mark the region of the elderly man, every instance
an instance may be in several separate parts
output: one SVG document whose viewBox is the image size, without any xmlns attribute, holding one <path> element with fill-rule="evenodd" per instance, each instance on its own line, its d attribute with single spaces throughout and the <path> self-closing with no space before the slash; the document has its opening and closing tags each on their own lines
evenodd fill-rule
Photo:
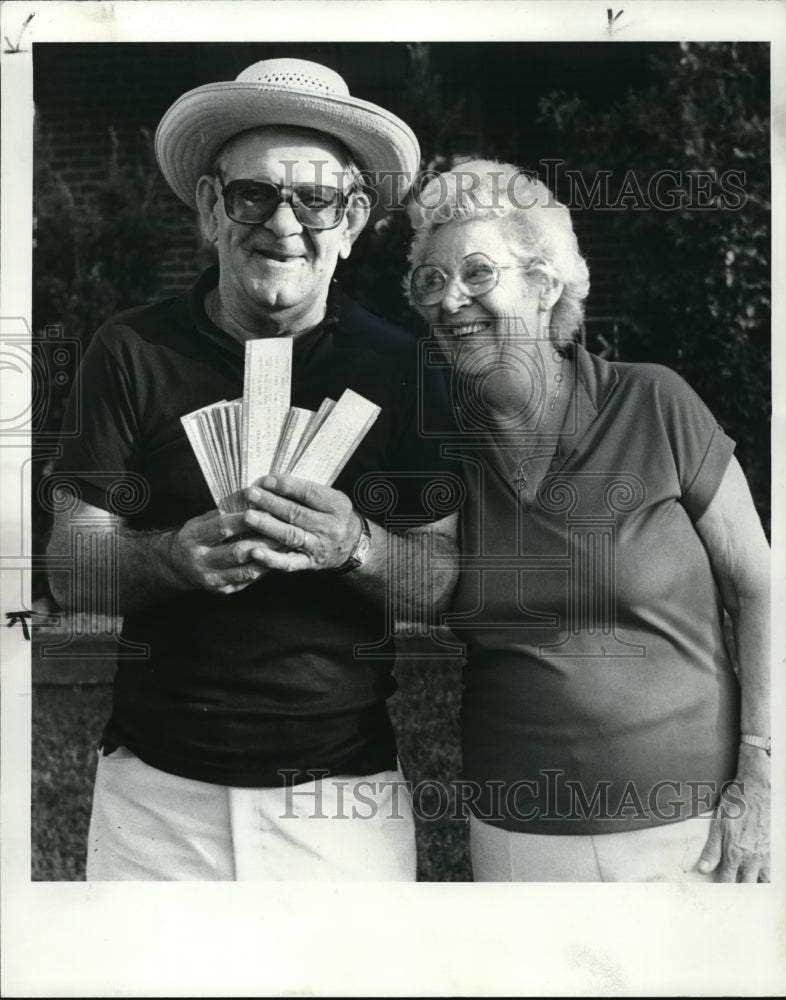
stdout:
<svg viewBox="0 0 786 1000">
<path fill-rule="evenodd" d="M 444 395 L 439 381 L 418 382 L 415 339 L 369 314 L 341 294 L 332 277 L 369 218 L 370 204 L 357 179 L 392 172 L 411 177 L 419 164 L 419 147 L 408 126 L 383 109 L 350 96 L 342 77 L 313 62 L 286 59 L 257 62 L 234 81 L 203 86 L 180 97 L 162 119 L 155 142 L 159 164 L 174 192 L 199 212 L 203 232 L 219 258 L 186 295 L 123 313 L 98 330 L 81 368 L 83 434 L 64 445 L 58 472 L 69 474 L 75 502 L 55 519 L 50 552 L 69 553 L 73 518 L 87 519 L 92 533 L 111 533 L 118 560 L 119 611 L 124 617 L 123 640 L 149 647 L 145 661 L 121 660 L 99 758 L 89 841 L 87 879 L 343 879 L 406 880 L 415 878 L 414 827 L 385 702 L 394 689 L 390 662 L 355 655 L 356 644 L 372 644 L 385 634 L 386 598 L 400 587 L 412 607 L 441 597 L 452 581 L 435 570 L 427 586 L 390 568 L 388 533 L 357 511 L 350 496 L 361 477 L 388 472 L 407 530 L 396 538 L 403 561 L 412 566 L 454 551 L 457 515 L 424 508 L 427 486 L 446 474 L 438 447 L 417 425 L 424 408 L 440 421 Z M 248 490 L 246 512 L 220 515 L 213 505 L 179 419 L 196 408 L 242 395 L 246 340 L 283 337 L 293 340 L 292 404 L 313 409 L 351 387 L 381 407 L 380 416 L 337 480 L 335 489 L 283 475 L 265 477 Z M 144 478 L 147 504 L 123 518 L 113 507 L 108 482 L 129 472 Z M 77 608 L 84 596 L 53 573 L 53 591 L 62 605 Z M 88 577 L 106 573 L 106 545 L 92 545 Z"/>
</svg>

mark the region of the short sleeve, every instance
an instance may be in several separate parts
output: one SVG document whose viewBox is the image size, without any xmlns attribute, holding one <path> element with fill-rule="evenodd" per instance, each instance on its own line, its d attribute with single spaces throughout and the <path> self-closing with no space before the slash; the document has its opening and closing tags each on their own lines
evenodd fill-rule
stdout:
<svg viewBox="0 0 786 1000">
<path fill-rule="evenodd" d="M 735 444 L 724 432 L 720 426 L 716 425 L 701 464 L 693 480 L 682 496 L 682 502 L 694 523 L 698 521 L 709 505 L 719 487 L 733 453 Z"/>
<path fill-rule="evenodd" d="M 441 370 L 424 369 L 417 373 L 411 370 L 402 389 L 392 450 L 387 459 L 385 475 L 396 496 L 395 505 L 390 511 L 396 517 L 414 525 L 438 520 L 456 511 L 462 502 L 464 493 L 459 462 L 443 457 L 443 443 L 456 429 L 446 384 Z"/>
<path fill-rule="evenodd" d="M 63 440 L 61 456 L 55 464 L 55 472 L 68 477 L 85 501 L 95 506 L 107 509 L 107 492 L 113 481 L 129 472 L 132 467 L 136 424 L 128 381 L 116 354 L 117 340 L 107 326 L 97 332 L 83 358 L 74 388 L 67 403 L 64 426 L 78 426 L 78 434 Z"/>
<path fill-rule="evenodd" d="M 716 493 L 733 453 L 735 445 L 697 394 L 678 374 L 664 368 L 658 380 L 658 395 L 660 412 L 673 458 L 681 492 L 680 500 L 694 523 L 700 519 Z"/>
</svg>

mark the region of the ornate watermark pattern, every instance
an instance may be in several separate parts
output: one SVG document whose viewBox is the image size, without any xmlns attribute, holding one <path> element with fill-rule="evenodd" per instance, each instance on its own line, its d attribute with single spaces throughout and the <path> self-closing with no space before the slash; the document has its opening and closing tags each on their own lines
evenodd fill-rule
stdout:
<svg viewBox="0 0 786 1000">
<path fill-rule="evenodd" d="M 435 439 L 452 446 L 479 444 L 488 449 L 490 431 L 498 443 L 516 444 L 541 437 L 550 402 L 549 386 L 542 354 L 544 341 L 532 335 L 522 318 L 506 317 L 503 331 L 491 333 L 479 332 L 467 337 L 455 337 L 452 327 L 435 324 L 430 328 L 430 335 L 419 342 L 418 389 L 418 432 L 422 437 Z M 491 418 L 486 401 L 487 387 L 500 372 L 515 377 L 522 387 L 520 404 L 517 410 L 510 412 L 503 424 Z M 429 380 L 436 375 L 444 379 L 456 425 L 453 431 L 433 422 L 435 414 L 428 404 Z M 561 436 L 573 436 L 576 432 L 575 413 L 569 410 L 566 425 L 562 428 Z M 571 370 L 563 391 L 570 393 L 576 389 L 576 372 Z M 545 434 L 543 440 L 554 443 L 559 434 Z"/>
<path fill-rule="evenodd" d="M 0 437 L 4 446 L 16 439 L 26 440 L 34 434 L 36 445 L 57 444 L 63 439 L 78 436 L 81 431 L 80 421 L 82 409 L 77 396 L 77 405 L 72 408 L 73 417 L 70 423 L 57 422 L 57 427 L 53 426 L 53 406 L 55 402 L 55 386 L 58 395 L 81 391 L 75 378 L 81 358 L 81 345 L 78 339 L 66 337 L 61 325 L 46 327 L 44 336 L 34 338 L 27 322 L 21 316 L 0 319 L 0 376 L 2 383 L 0 421 Z"/>
<path fill-rule="evenodd" d="M 104 489 L 106 508 L 113 518 L 97 517 L 79 510 L 81 495 L 79 472 L 68 475 L 52 474 L 42 479 L 39 485 L 38 496 L 42 509 L 61 514 L 69 514 L 69 552 L 48 558 L 49 573 L 66 573 L 71 614 L 67 617 L 67 633 L 61 641 L 41 645 L 41 658 L 60 658 L 101 659 L 107 655 L 103 643 L 111 643 L 117 659 L 143 659 L 149 657 L 149 646 L 124 639 L 121 634 L 119 541 L 118 536 L 119 519 L 141 511 L 149 501 L 149 487 L 144 477 L 133 472 L 90 474 L 90 480 Z M 85 639 L 104 641 L 96 644 L 84 643 Z"/>
<path fill-rule="evenodd" d="M 150 493 L 146 479 L 134 472 L 81 473 L 78 469 L 66 474 L 45 471 L 62 455 L 62 440 L 78 437 L 83 431 L 82 388 L 77 376 L 82 354 L 80 340 L 66 336 L 61 325 L 46 327 L 43 336 L 34 337 L 25 319 L 18 317 L 2 319 L 0 342 L 1 413 L 0 436 L 7 511 L 0 568 L 4 574 L 4 595 L 18 611 L 6 612 L 9 627 L 19 622 L 28 638 L 28 621 L 37 628 L 53 629 L 52 642 L 40 644 L 38 652 L 43 659 L 104 659 L 110 646 L 119 658 L 146 658 L 148 647 L 122 639 L 120 632 L 118 541 L 115 522 L 76 512 L 83 495 L 79 484 L 85 477 L 102 493 L 106 510 L 117 518 L 132 516 L 146 507 Z M 70 601 L 69 614 L 40 615 L 28 605 L 30 574 L 41 569 L 66 578 Z M 36 552 L 28 507 L 32 499 L 44 515 L 69 515 L 69 551 L 46 555 Z M 61 402 L 70 395 L 71 404 L 64 409 Z"/>
<path fill-rule="evenodd" d="M 367 474 L 358 480 L 353 491 L 353 503 L 387 531 L 387 565 L 384 634 L 375 642 L 355 645 L 353 652 L 357 658 L 388 658 L 459 657 L 463 655 L 463 645 L 452 642 L 440 631 L 433 600 L 433 574 L 441 568 L 441 562 L 433 551 L 432 539 L 427 532 L 419 534 L 415 545 L 407 535 L 407 530 L 421 523 L 421 517 L 402 508 L 401 493 L 419 493 L 420 507 L 436 522 L 459 507 L 466 492 L 459 476 L 446 473 L 435 475 L 405 471 Z M 399 649 L 396 645 L 399 640 L 413 640 L 417 644 Z"/>
<path fill-rule="evenodd" d="M 62 454 L 61 440 L 80 435 L 82 407 L 79 403 L 79 387 L 76 376 L 81 358 L 81 343 L 75 338 L 66 337 L 62 326 L 47 326 L 42 336 L 34 337 L 24 317 L 1 317 L 0 322 L 0 461 L 2 465 L 4 507 L 2 552 L 0 558 L 3 598 L 7 608 L 19 609 L 8 623 L 29 621 L 37 627 L 42 619 L 30 605 L 31 579 L 34 573 L 46 570 L 48 561 L 36 549 L 29 506 L 42 472 Z M 76 404 L 65 421 L 60 419 L 59 403 L 68 393 L 75 394 Z M 53 616 L 43 616 L 47 625 L 58 624 Z"/>
<path fill-rule="evenodd" d="M 550 455 L 560 441 L 568 453 L 581 430 L 577 407 L 569 406 L 559 433 L 546 431 L 550 397 L 542 351 L 544 342 L 530 336 L 523 321 L 507 320 L 503 335 L 478 333 L 462 339 L 447 336 L 438 326 L 420 343 L 418 432 L 439 440 L 443 456 L 461 463 L 466 487 L 457 479 L 442 495 L 443 507 L 433 509 L 434 518 L 464 507 L 460 554 L 442 555 L 425 544 L 416 552 L 400 538 L 409 525 L 397 512 L 398 490 L 393 475 L 374 474 L 359 481 L 354 498 L 358 507 L 388 530 L 388 610 L 385 635 L 372 645 L 355 647 L 355 656 L 390 656 L 398 639 L 420 639 L 410 655 L 405 644 L 398 653 L 422 659 L 459 655 L 464 645 L 452 642 L 449 630 L 548 629 L 556 637 L 537 646 L 542 658 L 643 658 L 647 647 L 620 634 L 617 611 L 617 535 L 620 521 L 644 507 L 648 490 L 640 475 L 622 470 L 598 472 L 557 469 L 546 472 L 530 505 L 511 503 L 503 511 L 494 499 L 500 488 L 493 458 L 503 448 L 528 446 L 529 456 Z M 433 612 L 433 579 L 452 566 L 477 580 L 477 601 L 474 608 Z M 518 412 L 511 415 L 506 426 L 492 421 L 484 397 L 484 385 L 502 369 L 514 373 L 517 383 L 526 387 Z M 429 423 L 432 411 L 427 405 L 427 375 L 444 375 L 456 424 L 452 433 Z M 534 609 L 525 603 L 533 575 L 558 574 L 564 581 L 565 600 L 560 607 Z M 532 545 L 531 511 L 533 507 L 561 531 L 564 542 L 545 553 Z M 501 550 L 489 520 L 508 517 L 509 546 Z M 576 366 L 568 367 L 568 393 L 575 398 L 578 387 Z M 468 486 L 477 517 L 466 506 Z M 510 594 L 503 607 L 491 595 Z"/>
</svg>

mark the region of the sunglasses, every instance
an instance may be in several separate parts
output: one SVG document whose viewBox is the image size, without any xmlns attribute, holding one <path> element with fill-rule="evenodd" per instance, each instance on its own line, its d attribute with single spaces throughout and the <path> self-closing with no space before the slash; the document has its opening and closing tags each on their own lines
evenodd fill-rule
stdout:
<svg viewBox="0 0 786 1000">
<path fill-rule="evenodd" d="M 319 230 L 329 230 L 337 227 L 344 217 L 351 195 L 333 187 L 314 184 L 277 185 L 270 182 L 247 179 L 239 179 L 225 182 L 219 171 L 216 176 L 219 182 L 227 216 L 234 222 L 249 225 L 263 224 L 272 217 L 280 204 L 287 203 L 291 208 L 298 222 L 305 228 Z"/>
<path fill-rule="evenodd" d="M 527 268 L 532 264 L 510 265 L 498 265 L 484 254 L 477 252 L 463 258 L 456 272 L 455 277 L 460 288 L 467 296 L 474 297 L 490 292 L 499 282 L 501 271 L 510 269 Z M 436 265 L 426 264 L 416 267 L 411 276 L 409 288 L 412 299 L 418 305 L 430 305 L 438 303 L 443 299 L 451 276 Z"/>
</svg>

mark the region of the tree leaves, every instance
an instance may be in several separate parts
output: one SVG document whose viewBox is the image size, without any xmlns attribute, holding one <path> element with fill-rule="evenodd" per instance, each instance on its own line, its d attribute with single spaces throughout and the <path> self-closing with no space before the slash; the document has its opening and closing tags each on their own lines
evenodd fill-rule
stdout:
<svg viewBox="0 0 786 1000">
<path fill-rule="evenodd" d="M 666 167 L 675 171 L 689 197 L 674 209 L 653 204 L 646 211 L 605 212 L 602 222 L 622 248 L 627 262 L 617 286 L 618 308 L 624 317 L 618 342 L 623 360 L 650 360 L 672 365 L 691 383 L 738 445 L 737 450 L 765 524 L 769 513 L 770 318 L 769 54 L 767 45 L 755 43 L 685 43 L 652 56 L 653 85 L 626 96 L 608 109 L 590 116 L 586 103 L 577 97 L 553 94 L 541 102 L 541 114 L 552 123 L 585 173 L 610 168 L 617 183 L 632 168 L 642 183 Z M 710 178 L 705 187 L 709 205 L 702 208 L 698 181 L 701 174 Z M 728 171 L 743 172 L 735 180 Z"/>
</svg>

